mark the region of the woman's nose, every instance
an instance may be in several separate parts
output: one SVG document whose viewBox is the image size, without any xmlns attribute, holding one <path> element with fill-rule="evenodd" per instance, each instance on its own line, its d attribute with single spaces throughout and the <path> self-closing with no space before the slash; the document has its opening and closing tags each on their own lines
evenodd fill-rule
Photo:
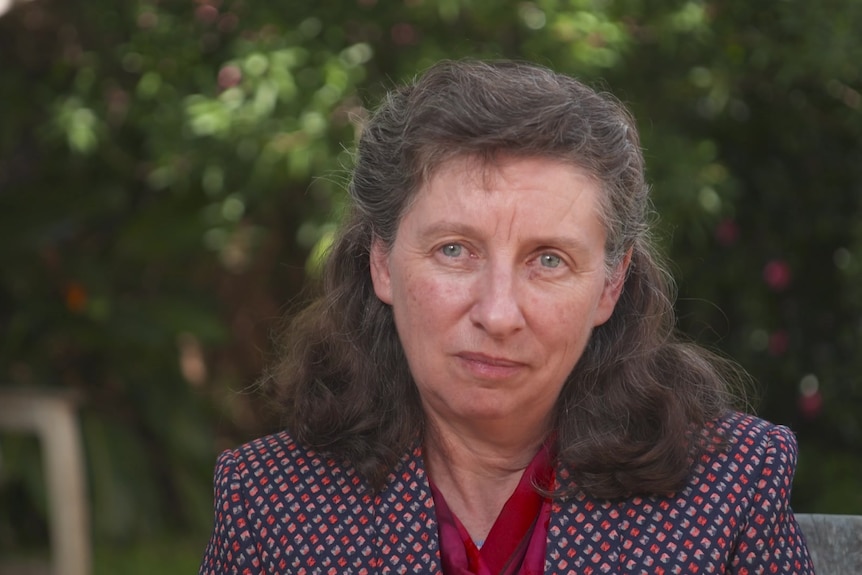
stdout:
<svg viewBox="0 0 862 575">
<path fill-rule="evenodd" d="M 525 319 L 518 291 L 518 281 L 517 274 L 512 270 L 489 267 L 483 270 L 475 286 L 474 302 L 470 314 L 471 322 L 494 338 L 501 338 L 518 331 L 525 326 Z"/>
</svg>

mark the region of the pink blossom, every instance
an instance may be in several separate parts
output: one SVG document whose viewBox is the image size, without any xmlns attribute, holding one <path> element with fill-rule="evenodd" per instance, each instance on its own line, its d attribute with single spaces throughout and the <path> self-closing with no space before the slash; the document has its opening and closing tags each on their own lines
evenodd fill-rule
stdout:
<svg viewBox="0 0 862 575">
<path fill-rule="evenodd" d="M 814 419 L 822 413 L 823 403 L 822 395 L 819 390 L 817 390 L 811 393 L 804 393 L 800 395 L 797 402 L 799 411 L 804 418 L 809 420 Z"/>
<path fill-rule="evenodd" d="M 791 281 L 791 270 L 787 262 L 775 258 L 767 263 L 763 270 L 763 278 L 767 285 L 775 291 L 781 291 L 787 288 Z"/>
<path fill-rule="evenodd" d="M 202 23 L 211 24 L 217 20 L 219 15 L 218 9 L 214 6 L 209 4 L 202 4 L 195 9 L 195 18 Z"/>
<path fill-rule="evenodd" d="M 740 230 L 738 224 L 733 219 L 727 218 L 719 223 L 714 232 L 716 240 L 723 246 L 729 246 L 735 244 L 738 238 Z"/>
<path fill-rule="evenodd" d="M 234 65 L 225 65 L 219 72 L 217 81 L 220 88 L 225 89 L 238 85 L 242 79 L 242 72 L 238 66 Z"/>
</svg>

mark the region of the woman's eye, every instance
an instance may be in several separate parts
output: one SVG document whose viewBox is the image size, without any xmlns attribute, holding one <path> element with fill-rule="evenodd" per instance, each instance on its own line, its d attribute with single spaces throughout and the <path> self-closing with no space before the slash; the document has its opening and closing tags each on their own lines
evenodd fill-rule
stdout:
<svg viewBox="0 0 862 575">
<path fill-rule="evenodd" d="M 453 258 L 458 257 L 462 254 L 463 248 L 460 244 L 445 244 L 440 250 L 444 256 Z"/>
<path fill-rule="evenodd" d="M 558 256 L 554 254 L 549 253 L 540 255 L 540 262 L 542 266 L 549 268 L 555 268 L 559 267 L 562 263 L 562 259 Z"/>
</svg>

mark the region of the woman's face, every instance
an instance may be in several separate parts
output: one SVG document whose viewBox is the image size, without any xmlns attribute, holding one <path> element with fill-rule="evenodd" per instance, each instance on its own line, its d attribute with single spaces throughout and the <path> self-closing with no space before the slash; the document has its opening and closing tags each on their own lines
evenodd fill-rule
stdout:
<svg viewBox="0 0 862 575">
<path fill-rule="evenodd" d="M 464 157 L 446 162 L 420 190 L 402 220 L 390 251 L 378 242 L 371 247 L 372 278 L 377 296 L 393 308 L 396 326 L 427 415 L 438 421 L 474 425 L 496 421 L 546 421 L 565 381 L 581 355 L 593 328 L 609 319 L 620 293 L 626 262 L 609 278 L 605 268 L 605 231 L 599 215 L 600 187 L 585 171 L 553 159 L 504 158 L 490 164 Z"/>
</svg>

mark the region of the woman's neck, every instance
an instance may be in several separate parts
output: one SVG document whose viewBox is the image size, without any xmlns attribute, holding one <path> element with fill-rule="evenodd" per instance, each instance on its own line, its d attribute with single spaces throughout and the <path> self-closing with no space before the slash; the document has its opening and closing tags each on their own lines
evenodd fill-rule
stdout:
<svg viewBox="0 0 862 575">
<path fill-rule="evenodd" d="M 430 422 L 424 445 L 425 461 L 429 476 L 445 499 L 452 512 L 457 516 L 474 540 L 484 540 L 506 502 L 517 486 L 524 471 L 540 448 L 547 434 L 544 428 L 537 432 L 528 434 L 492 433 L 482 429 L 465 429 L 439 422 Z"/>
</svg>

